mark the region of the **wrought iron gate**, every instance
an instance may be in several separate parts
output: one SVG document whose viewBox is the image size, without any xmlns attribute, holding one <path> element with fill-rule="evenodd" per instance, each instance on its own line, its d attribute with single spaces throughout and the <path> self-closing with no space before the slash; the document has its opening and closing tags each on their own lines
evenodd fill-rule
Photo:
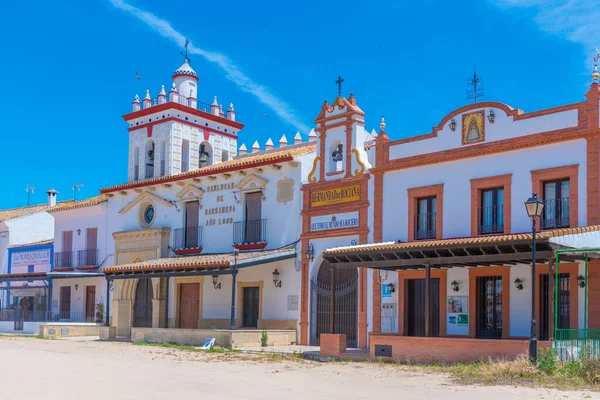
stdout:
<svg viewBox="0 0 600 400">
<path fill-rule="evenodd" d="M 355 270 L 350 270 L 353 274 L 343 273 L 335 275 L 334 302 L 335 311 L 332 322 L 331 313 L 331 296 L 332 294 L 330 280 L 322 277 L 330 275 L 319 272 L 319 278 L 311 280 L 311 345 L 320 345 L 320 337 L 321 333 L 332 333 L 331 326 L 333 321 L 333 333 L 346 334 L 347 342 L 347 347 L 357 347 L 357 339 L 358 275 Z"/>
</svg>

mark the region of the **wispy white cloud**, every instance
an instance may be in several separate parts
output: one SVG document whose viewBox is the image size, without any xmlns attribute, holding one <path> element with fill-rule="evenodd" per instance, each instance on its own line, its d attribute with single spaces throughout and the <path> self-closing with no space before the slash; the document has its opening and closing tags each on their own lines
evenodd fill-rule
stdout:
<svg viewBox="0 0 600 400">
<path fill-rule="evenodd" d="M 205 50 L 195 46 L 191 40 L 188 49 L 188 53 L 200 55 L 208 61 L 217 65 L 225 72 L 226 77 L 237 85 L 240 89 L 253 95 L 262 103 L 273 110 L 276 115 L 283 120 L 303 132 L 308 132 L 310 129 L 308 125 L 304 123 L 291 106 L 273 94 L 269 88 L 254 81 L 240 70 L 236 63 L 224 54 Z M 178 31 L 167 21 L 160 18 L 153 14 L 133 6 L 122 0 L 109 0 L 114 7 L 126 12 L 130 14 L 146 24 L 152 29 L 162 36 L 172 40 L 181 47 L 187 38 Z"/>
<path fill-rule="evenodd" d="M 534 20 L 541 30 L 564 38 L 572 42 L 583 45 L 585 53 L 595 54 L 595 46 L 600 47 L 600 29 L 598 29 L 598 22 L 600 19 L 600 8 L 598 2 L 593 0 L 491 0 L 496 4 L 504 8 L 527 8 L 535 11 L 535 16 Z"/>
</svg>

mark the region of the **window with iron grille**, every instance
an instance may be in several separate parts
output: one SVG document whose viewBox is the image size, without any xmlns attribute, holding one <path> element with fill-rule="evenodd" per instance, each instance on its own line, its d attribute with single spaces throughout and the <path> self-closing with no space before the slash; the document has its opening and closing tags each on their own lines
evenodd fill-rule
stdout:
<svg viewBox="0 0 600 400">
<path fill-rule="evenodd" d="M 414 236 L 416 240 L 425 239 L 431 239 L 436 237 L 436 196 L 431 197 L 419 198 L 417 201 L 417 215 L 415 215 L 415 232 Z"/>
<path fill-rule="evenodd" d="M 504 233 L 504 188 L 492 188 L 492 189 L 481 190 L 481 206 L 478 212 L 479 217 L 478 232 L 480 234 Z"/>
<path fill-rule="evenodd" d="M 570 179 L 561 179 L 563 180 L 548 181 L 544 182 L 543 187 L 544 191 L 544 195 L 543 199 L 544 203 L 544 207 L 542 219 L 542 228 L 547 229 L 569 227 L 570 225 Z"/>
</svg>

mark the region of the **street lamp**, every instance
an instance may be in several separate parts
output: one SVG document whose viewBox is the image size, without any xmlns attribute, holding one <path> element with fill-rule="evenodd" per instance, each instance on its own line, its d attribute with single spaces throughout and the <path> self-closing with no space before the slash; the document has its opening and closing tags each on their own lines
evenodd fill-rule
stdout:
<svg viewBox="0 0 600 400">
<path fill-rule="evenodd" d="M 532 290 L 532 314 L 530 338 L 529 356 L 533 363 L 537 363 L 537 349 L 536 326 L 535 316 L 536 310 L 536 250 L 536 234 L 537 220 L 541 217 L 544 206 L 544 204 L 542 200 L 538 198 L 535 192 L 525 203 L 526 210 L 528 215 L 532 221 L 532 278 L 531 282 Z"/>
<path fill-rule="evenodd" d="M 238 271 L 237 265 L 238 261 L 239 249 L 233 248 L 234 264 L 230 266 L 232 277 L 232 299 L 231 308 L 230 329 L 235 331 L 235 312 L 236 290 L 236 278 Z"/>
</svg>

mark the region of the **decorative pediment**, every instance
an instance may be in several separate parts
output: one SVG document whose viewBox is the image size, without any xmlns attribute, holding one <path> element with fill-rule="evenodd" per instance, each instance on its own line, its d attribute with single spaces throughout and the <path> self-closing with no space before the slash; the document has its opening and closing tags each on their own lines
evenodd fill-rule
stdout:
<svg viewBox="0 0 600 400">
<path fill-rule="evenodd" d="M 203 190 L 190 184 L 188 184 L 175 196 L 181 200 L 183 200 L 193 198 L 200 198 L 203 196 L 204 192 Z"/>
<path fill-rule="evenodd" d="M 268 181 L 256 175 L 252 174 L 247 176 L 236 186 L 240 191 L 249 190 L 260 188 L 264 188 L 268 183 Z"/>
<path fill-rule="evenodd" d="M 168 201 L 159 197 L 152 193 L 148 192 L 144 192 L 141 194 L 122 209 L 118 212 L 121 214 L 124 214 L 131 210 L 134 207 L 143 201 L 147 199 L 158 203 L 170 208 L 175 206 Z"/>
</svg>

